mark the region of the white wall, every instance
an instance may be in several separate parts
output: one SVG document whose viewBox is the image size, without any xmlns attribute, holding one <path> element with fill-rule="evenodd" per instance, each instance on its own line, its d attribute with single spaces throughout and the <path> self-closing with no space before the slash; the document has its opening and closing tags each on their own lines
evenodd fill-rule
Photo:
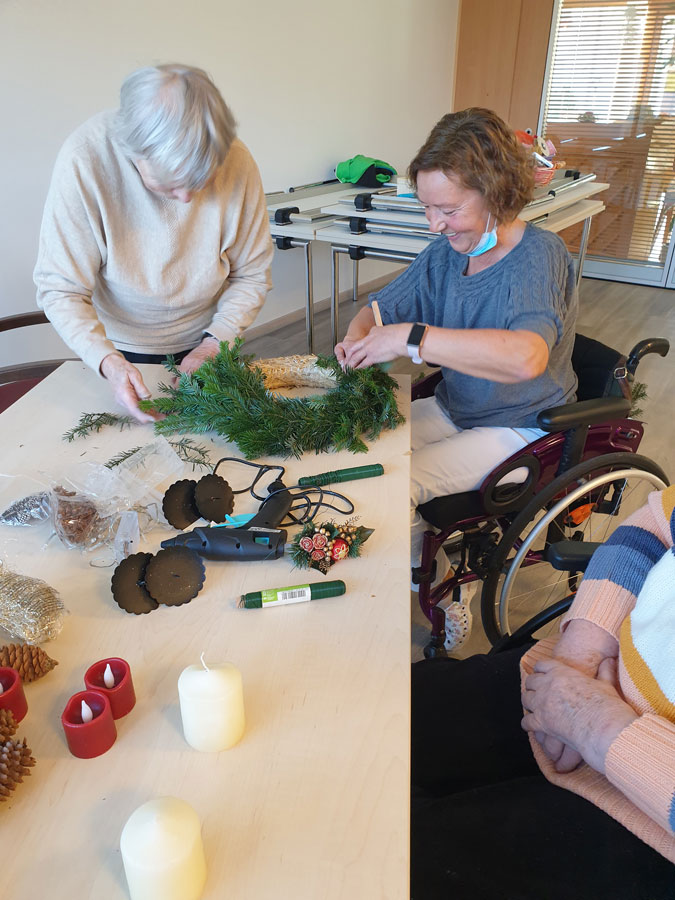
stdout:
<svg viewBox="0 0 675 900">
<path fill-rule="evenodd" d="M 459 0 L 281 0 L 161 0 L 0 0 L 0 103 L 2 127 L 0 151 L 0 316 L 35 308 L 32 278 L 42 207 L 56 153 L 68 133 L 97 110 L 116 106 L 120 82 L 133 68 L 174 60 L 204 67 L 211 74 L 238 119 L 240 135 L 258 161 L 266 192 L 331 177 L 336 163 L 358 153 L 384 158 L 402 171 L 436 120 L 451 108 Z M 276 252 L 273 275 L 275 286 L 256 324 L 266 322 L 304 306 L 302 251 Z M 17 332 L 0 344 L 1 366 L 21 359 L 62 356 L 64 349 L 48 325 L 32 331 L 30 352 Z M 324 247 L 315 260 L 316 300 L 329 296 L 328 252 Z M 386 271 L 380 263 L 361 263 L 361 283 Z M 343 260 L 345 288 L 349 285 L 351 262 Z"/>
</svg>

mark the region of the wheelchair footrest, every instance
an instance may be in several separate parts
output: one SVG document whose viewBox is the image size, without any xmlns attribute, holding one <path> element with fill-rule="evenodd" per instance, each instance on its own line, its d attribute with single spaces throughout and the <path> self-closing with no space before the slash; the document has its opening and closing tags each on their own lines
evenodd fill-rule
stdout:
<svg viewBox="0 0 675 900">
<path fill-rule="evenodd" d="M 600 544 L 596 542 L 572 541 L 561 541 L 550 545 L 546 554 L 547 560 L 556 570 L 572 572 L 584 572 L 593 554 Z"/>
</svg>

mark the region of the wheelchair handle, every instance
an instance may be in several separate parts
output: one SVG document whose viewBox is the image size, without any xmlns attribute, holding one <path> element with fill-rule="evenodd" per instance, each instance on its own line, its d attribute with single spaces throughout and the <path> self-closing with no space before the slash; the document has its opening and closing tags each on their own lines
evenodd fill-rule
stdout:
<svg viewBox="0 0 675 900">
<path fill-rule="evenodd" d="M 652 353 L 656 353 L 662 357 L 664 357 L 668 354 L 670 347 L 669 341 L 664 338 L 651 338 L 641 341 L 633 347 L 628 356 L 626 368 L 630 374 L 634 374 L 637 367 L 642 358 L 648 354 Z"/>
</svg>

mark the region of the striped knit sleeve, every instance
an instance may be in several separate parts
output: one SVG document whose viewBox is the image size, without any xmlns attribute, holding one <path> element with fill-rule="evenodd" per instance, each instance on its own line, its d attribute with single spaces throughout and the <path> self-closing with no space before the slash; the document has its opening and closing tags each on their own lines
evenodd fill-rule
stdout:
<svg viewBox="0 0 675 900">
<path fill-rule="evenodd" d="M 606 777 L 637 807 L 668 832 L 675 833 L 675 724 L 653 714 L 646 714 L 637 719 L 622 731 L 609 748 L 606 758 Z"/>
<path fill-rule="evenodd" d="M 563 630 L 571 619 L 584 619 L 595 623 L 618 639 L 621 624 L 634 607 L 637 596 L 650 570 L 662 555 L 667 545 L 663 540 L 662 533 L 650 504 L 647 504 L 627 519 L 593 555 L 574 602 L 562 622 Z"/>
</svg>

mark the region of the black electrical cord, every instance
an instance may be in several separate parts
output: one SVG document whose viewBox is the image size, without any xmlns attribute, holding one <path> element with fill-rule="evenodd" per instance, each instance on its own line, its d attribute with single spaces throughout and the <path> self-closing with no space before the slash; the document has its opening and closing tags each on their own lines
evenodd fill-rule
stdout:
<svg viewBox="0 0 675 900">
<path fill-rule="evenodd" d="M 226 457 L 219 460 L 214 467 L 213 471 L 214 475 L 221 463 L 228 462 L 246 465 L 257 469 L 258 471 L 250 485 L 239 490 L 233 490 L 233 495 L 249 492 L 253 498 L 261 502 L 261 508 L 275 494 L 288 491 L 293 496 L 293 503 L 288 514 L 289 522 L 283 522 L 279 525 L 301 525 L 317 516 L 322 509 L 331 509 L 342 515 L 349 515 L 354 512 L 354 505 L 345 495 L 331 490 L 326 490 L 318 486 L 310 486 L 294 485 L 268 491 L 267 496 L 261 497 L 255 491 L 256 486 L 264 476 L 270 473 L 275 473 L 274 481 L 281 481 L 285 473 L 285 467 L 278 465 L 259 464 L 254 462 L 233 457 Z M 339 501 L 343 508 L 335 505 L 324 498 L 329 498 Z M 300 516 L 295 514 L 299 510 L 303 510 Z M 312 495 L 318 495 L 315 499 Z"/>
</svg>

